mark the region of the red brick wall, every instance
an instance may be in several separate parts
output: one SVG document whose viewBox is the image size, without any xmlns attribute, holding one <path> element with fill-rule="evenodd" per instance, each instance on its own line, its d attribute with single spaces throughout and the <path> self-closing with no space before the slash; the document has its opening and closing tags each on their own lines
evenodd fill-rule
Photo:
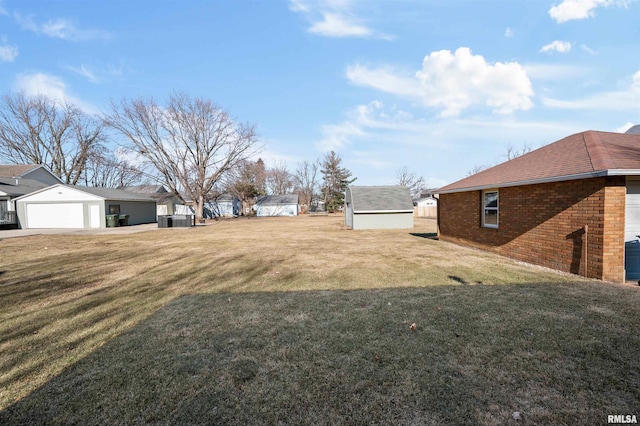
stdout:
<svg viewBox="0 0 640 426">
<path fill-rule="evenodd" d="M 513 187 L 499 189 L 499 229 L 482 228 L 481 215 L 482 190 L 440 195 L 439 216 L 439 235 L 441 239 L 475 246 L 523 261 L 590 277 L 619 282 L 624 281 L 624 237 L 625 177 L 609 177 Z M 584 225 L 588 225 L 588 233 L 584 232 Z"/>
</svg>

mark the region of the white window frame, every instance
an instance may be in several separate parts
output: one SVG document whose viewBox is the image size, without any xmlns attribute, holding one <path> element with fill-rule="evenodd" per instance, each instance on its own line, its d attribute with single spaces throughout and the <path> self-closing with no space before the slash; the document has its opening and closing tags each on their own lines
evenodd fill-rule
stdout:
<svg viewBox="0 0 640 426">
<path fill-rule="evenodd" d="M 497 229 L 499 226 L 499 191 L 496 189 L 492 189 L 490 190 L 486 190 L 482 192 L 482 227 Z M 486 204 L 487 198 L 486 200 L 486 195 L 492 193 L 496 194 L 496 207 L 488 207 Z M 494 224 L 486 222 L 486 212 L 489 210 L 496 212 L 496 223 Z"/>
</svg>

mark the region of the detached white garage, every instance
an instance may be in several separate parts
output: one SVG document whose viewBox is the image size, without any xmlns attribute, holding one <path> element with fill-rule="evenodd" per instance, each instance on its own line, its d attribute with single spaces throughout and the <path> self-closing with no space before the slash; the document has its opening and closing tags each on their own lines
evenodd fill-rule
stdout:
<svg viewBox="0 0 640 426">
<path fill-rule="evenodd" d="M 151 198 L 142 194 L 138 194 L 116 189 L 81 187 L 61 184 L 57 184 L 23 196 L 15 199 L 17 214 L 20 227 L 24 229 L 49 228 L 106 228 L 106 214 L 127 215 L 127 221 L 129 225 L 145 223 L 151 223 L 156 221 L 156 202 Z"/>
</svg>

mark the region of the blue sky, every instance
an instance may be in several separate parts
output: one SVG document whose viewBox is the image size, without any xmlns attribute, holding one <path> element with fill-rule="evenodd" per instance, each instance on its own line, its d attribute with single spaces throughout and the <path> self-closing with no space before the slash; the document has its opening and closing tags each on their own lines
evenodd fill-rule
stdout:
<svg viewBox="0 0 640 426">
<path fill-rule="evenodd" d="M 264 148 L 261 154 L 268 166 L 283 162 L 293 171 L 299 161 L 316 159 L 333 148 L 362 185 L 392 184 L 399 169 L 405 167 L 423 177 L 432 188 L 461 179 L 476 166 L 504 162 L 507 148 L 538 147 L 583 130 L 622 131 L 640 122 L 640 0 L 491 0 L 376 0 L 64 1 L 0 0 L 0 93 L 20 91 L 68 99 L 89 112 L 104 112 L 112 99 L 150 97 L 162 102 L 174 91 L 211 99 L 241 120 L 256 124 Z"/>
</svg>

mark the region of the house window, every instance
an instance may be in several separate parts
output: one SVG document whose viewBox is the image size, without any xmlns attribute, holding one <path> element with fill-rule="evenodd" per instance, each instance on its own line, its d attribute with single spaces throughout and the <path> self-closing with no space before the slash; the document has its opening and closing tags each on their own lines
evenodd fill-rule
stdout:
<svg viewBox="0 0 640 426">
<path fill-rule="evenodd" d="M 483 220 L 482 222 L 484 227 L 493 228 L 498 228 L 498 216 L 499 212 L 498 195 L 498 191 L 485 191 L 483 194 Z"/>
<path fill-rule="evenodd" d="M 120 205 L 109 205 L 109 214 L 120 214 Z"/>
</svg>

